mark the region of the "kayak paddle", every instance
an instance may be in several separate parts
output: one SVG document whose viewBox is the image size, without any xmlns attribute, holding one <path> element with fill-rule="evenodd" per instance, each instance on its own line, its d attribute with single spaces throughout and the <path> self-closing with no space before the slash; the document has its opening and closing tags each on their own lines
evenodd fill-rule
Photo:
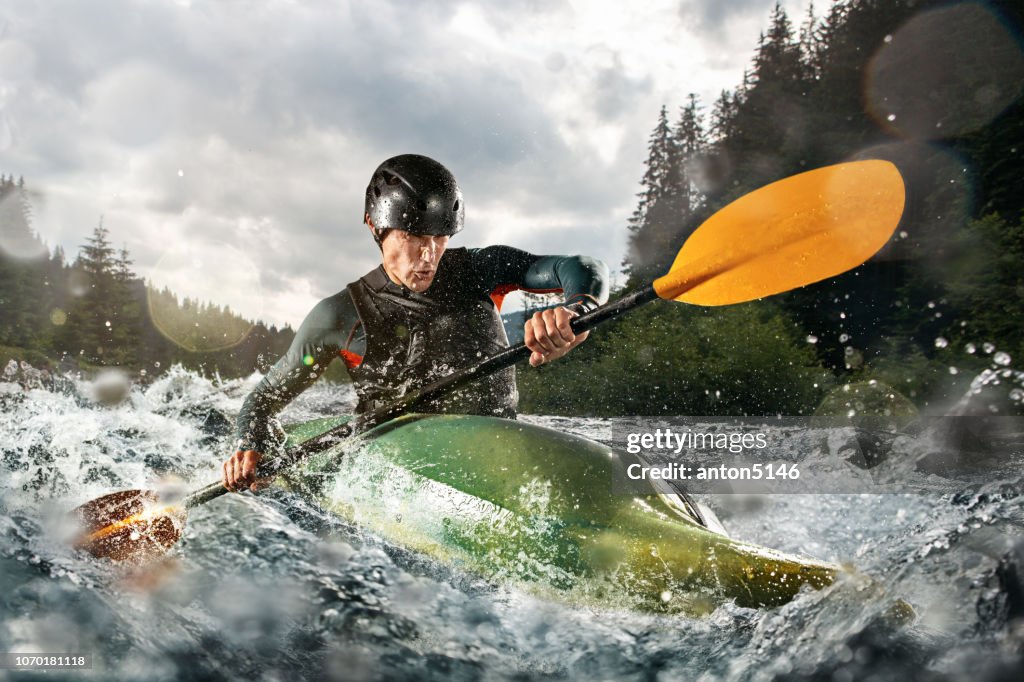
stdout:
<svg viewBox="0 0 1024 682">
<path fill-rule="evenodd" d="M 758 299 L 830 278 L 860 265 L 885 245 L 901 220 L 906 194 L 901 174 L 893 164 L 879 159 L 839 164 L 809 171 L 770 184 L 739 198 L 715 213 L 688 237 L 667 273 L 648 285 L 572 320 L 572 329 L 577 334 L 657 298 L 707 306 L 727 305 Z M 179 539 L 187 510 L 228 492 L 219 481 L 195 491 L 173 504 L 162 504 L 154 490 L 126 490 L 100 497 L 73 510 L 82 527 L 75 545 L 99 557 L 139 561 L 162 553 Z M 264 478 L 406 411 L 429 398 L 528 358 L 532 352 L 522 343 L 499 352 L 473 365 L 412 391 L 400 399 L 332 429 L 277 457 L 261 462 L 257 476 Z"/>
</svg>

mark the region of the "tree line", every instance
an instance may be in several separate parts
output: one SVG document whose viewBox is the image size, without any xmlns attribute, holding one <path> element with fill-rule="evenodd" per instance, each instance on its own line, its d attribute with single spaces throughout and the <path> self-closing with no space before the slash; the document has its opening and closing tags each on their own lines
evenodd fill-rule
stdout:
<svg viewBox="0 0 1024 682">
<path fill-rule="evenodd" d="M 108 229 L 100 222 L 70 262 L 59 245 L 51 251 L 32 228 L 31 201 L 23 179 L 0 175 L 0 363 L 6 365 L 11 359 L 26 361 L 40 369 L 85 369 L 114 366 L 138 372 L 142 376 L 155 376 L 176 363 L 210 376 L 239 377 L 264 368 L 286 350 L 294 334 L 292 330 L 253 322 L 215 303 L 179 298 L 173 291 L 153 288 L 133 272 L 129 251 L 113 247 Z"/>
<path fill-rule="evenodd" d="M 553 365 L 518 372 L 524 412 L 582 414 L 808 414 L 825 407 L 845 413 L 944 409 L 964 395 L 975 375 L 987 371 L 1016 395 L 1017 409 L 1024 394 L 1011 365 L 1024 356 L 1024 327 L 1019 323 L 1024 294 L 1024 106 L 1019 95 L 1024 83 L 1019 46 L 1000 48 L 988 18 L 1017 32 L 1024 23 L 1024 8 L 1015 2 L 953 3 L 928 0 L 840 0 L 818 18 L 811 7 L 798 28 L 777 4 L 741 83 L 706 107 L 694 94 L 683 96 L 675 112 L 663 105 L 655 118 L 636 209 L 628 219 L 629 251 L 622 265 L 629 281 L 619 294 L 664 273 L 687 236 L 718 209 L 765 184 L 809 169 L 858 158 L 888 158 L 898 165 L 908 186 L 907 207 L 897 235 L 880 255 L 851 273 L 766 300 L 717 309 L 658 302 L 608 325 L 571 355 Z M 286 350 L 293 332 L 246 321 L 225 308 L 150 290 L 132 271 L 128 252 L 114 249 L 101 223 L 70 264 L 59 247 L 51 253 L 31 230 L 31 208 L 22 180 L 0 177 L 0 345 L 7 356 L 74 359 L 79 364 L 150 368 L 175 362 L 229 377 L 247 373 Z M 208 329 L 230 336 L 252 327 L 240 344 L 210 353 L 198 350 Z M 985 121 L 975 116 L 978 105 L 999 100 L 1007 98 Z M 910 41 L 910 61 L 887 47 Z M 928 81 L 928 68 L 937 69 L 943 79 Z M 1013 401 L 989 406 L 997 410 L 1014 409 Z M 993 38 L 978 47 L 978 34 Z M 887 77 L 900 87 L 883 88 Z"/>
<path fill-rule="evenodd" d="M 1015 39 L 997 46 L 999 24 L 1011 35 L 1024 24 L 1021 3 L 956 4 L 915 0 L 841 0 L 819 18 L 811 8 L 798 29 L 777 4 L 740 85 L 719 95 L 708 111 L 695 95 L 685 96 L 675 115 L 663 105 L 652 130 L 637 206 L 628 221 L 629 251 L 623 264 L 629 290 L 666 272 L 687 236 L 718 209 L 765 184 L 810 169 L 859 158 L 883 158 L 897 163 L 908 187 L 906 212 L 896 237 L 878 256 L 851 273 L 763 301 L 712 310 L 656 301 L 650 309 L 615 322 L 566 359 L 536 372 L 519 372 L 523 406 L 528 411 L 603 414 L 807 414 L 824 404 L 841 407 L 844 413 L 897 410 L 911 403 L 924 410 L 945 410 L 968 391 L 970 380 L 986 369 L 1004 373 L 1008 390 L 1021 380 L 1006 365 L 1024 357 L 1024 327 L 1019 323 L 1024 297 L 1024 161 L 1023 63 Z M 982 122 L 975 113 L 980 104 L 1004 96 L 1007 105 Z M 992 405 L 993 409 L 1019 409 L 1024 392 L 1018 386 L 1015 400 Z M 931 68 L 940 70 L 940 79 L 927 80 Z M 993 43 L 978 46 L 979 35 Z"/>
</svg>

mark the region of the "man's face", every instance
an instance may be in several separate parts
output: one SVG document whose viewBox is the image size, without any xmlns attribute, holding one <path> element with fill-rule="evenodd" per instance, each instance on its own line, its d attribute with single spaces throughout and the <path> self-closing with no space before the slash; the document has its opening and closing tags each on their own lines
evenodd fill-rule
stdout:
<svg viewBox="0 0 1024 682">
<path fill-rule="evenodd" d="M 449 236 L 419 235 L 396 229 L 391 229 L 386 232 L 381 244 L 384 268 L 391 279 L 412 291 L 423 292 L 431 286 L 440 260 L 446 248 Z"/>
</svg>

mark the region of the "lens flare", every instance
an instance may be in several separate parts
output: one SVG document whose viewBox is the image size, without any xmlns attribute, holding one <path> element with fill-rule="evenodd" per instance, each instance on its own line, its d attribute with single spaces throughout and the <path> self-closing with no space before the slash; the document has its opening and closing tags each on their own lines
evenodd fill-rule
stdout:
<svg viewBox="0 0 1024 682">
<path fill-rule="evenodd" d="M 886 39 L 871 59 L 867 73 L 865 98 L 868 111 L 881 125 L 905 137 L 921 140 L 955 137 L 985 126 L 1021 95 L 1024 84 L 1024 55 L 1017 40 L 996 15 L 978 3 L 964 3 L 917 14 Z"/>
<path fill-rule="evenodd" d="M 229 348 L 243 341 L 252 329 L 254 323 L 246 317 L 259 317 L 262 300 L 258 270 L 249 258 L 239 250 L 226 243 L 202 243 L 192 241 L 173 245 L 159 259 L 147 293 L 149 311 L 156 328 L 176 345 L 193 352 L 208 352 Z M 246 311 L 245 319 L 237 312 L 242 306 Z"/>
<path fill-rule="evenodd" d="M 914 261 L 923 268 L 922 272 L 939 281 L 949 281 L 952 263 L 976 252 L 964 241 L 967 237 L 960 228 L 970 219 L 975 202 L 974 171 L 966 157 L 940 145 L 915 141 L 903 141 L 866 148 L 849 159 L 887 159 L 901 170 L 907 189 L 907 202 L 904 219 L 897 235 L 875 256 L 876 260 Z"/>
</svg>

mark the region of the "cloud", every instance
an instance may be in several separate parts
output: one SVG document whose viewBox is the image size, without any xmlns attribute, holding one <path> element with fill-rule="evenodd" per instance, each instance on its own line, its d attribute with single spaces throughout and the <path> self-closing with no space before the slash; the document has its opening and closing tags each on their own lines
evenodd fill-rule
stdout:
<svg viewBox="0 0 1024 682">
<path fill-rule="evenodd" d="M 732 0 L 725 2 L 710 0 L 682 0 L 679 4 L 679 12 L 684 21 L 688 20 L 697 19 L 700 30 L 719 34 L 727 30 L 729 22 L 735 18 L 743 18 L 763 12 L 766 4 L 760 0 Z"/>
<path fill-rule="evenodd" d="M 127 245 L 139 273 L 160 283 L 160 256 L 175 244 L 198 249 L 229 243 L 259 272 L 261 296 L 229 282 L 210 283 L 210 299 L 277 324 L 296 324 L 319 297 L 333 293 L 375 265 L 378 252 L 361 224 L 363 190 L 374 167 L 387 156 L 411 151 L 434 156 L 453 169 L 465 191 L 468 224 L 460 245 L 508 243 L 542 253 L 585 252 L 604 258 L 617 270 L 625 250 L 625 222 L 634 206 L 649 132 L 661 103 L 679 106 L 690 91 L 709 99 L 737 83 L 773 3 L 750 0 L 724 14 L 711 2 L 689 2 L 689 15 L 668 1 L 629 8 L 617 3 L 540 2 L 536 0 L 476 3 L 357 2 L 165 3 L 110 2 L 97 5 L 67 0 L 0 7 L 0 172 L 20 174 L 46 199 L 36 214 L 36 227 L 51 244 L 61 244 L 72 254 L 102 215 L 116 245 Z M 729 41 L 713 28 L 729 26 Z"/>
</svg>

